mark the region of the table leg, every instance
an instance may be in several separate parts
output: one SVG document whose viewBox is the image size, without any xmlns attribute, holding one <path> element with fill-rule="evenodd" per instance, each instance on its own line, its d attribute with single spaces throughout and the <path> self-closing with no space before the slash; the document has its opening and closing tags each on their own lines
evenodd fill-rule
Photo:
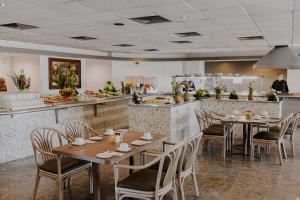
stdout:
<svg viewBox="0 0 300 200">
<path fill-rule="evenodd" d="M 134 158 L 135 157 L 131 156 L 129 158 L 129 165 L 132 165 L 133 167 L 134 163 Z M 134 171 L 131 169 L 129 171 L 130 176 L 132 174 L 133 174 Z"/>
<path fill-rule="evenodd" d="M 99 200 L 101 199 L 100 194 L 100 174 L 99 169 L 100 171 L 100 164 L 96 163 L 92 163 L 92 167 L 93 179 L 93 186 L 94 196 L 94 200 Z"/>
<path fill-rule="evenodd" d="M 243 158 L 245 159 L 247 155 L 247 139 L 248 137 L 247 134 L 248 136 L 247 131 L 247 125 L 245 124 L 243 124 Z"/>
</svg>

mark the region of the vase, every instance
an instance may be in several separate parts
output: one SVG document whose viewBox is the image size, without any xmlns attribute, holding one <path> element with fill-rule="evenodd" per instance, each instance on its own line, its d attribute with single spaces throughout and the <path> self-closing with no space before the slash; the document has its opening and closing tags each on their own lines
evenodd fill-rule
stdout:
<svg viewBox="0 0 300 200">
<path fill-rule="evenodd" d="M 222 96 L 221 97 L 221 93 L 216 93 L 216 99 L 221 100 Z"/>
<path fill-rule="evenodd" d="M 181 95 L 176 95 L 173 97 L 176 104 L 181 103 L 182 102 L 182 98 Z"/>
<path fill-rule="evenodd" d="M 253 101 L 253 94 L 251 93 L 249 93 L 248 98 L 249 101 Z"/>
<path fill-rule="evenodd" d="M 185 102 L 188 101 L 189 101 L 190 96 L 188 92 L 185 92 L 183 96 L 183 98 Z"/>
</svg>

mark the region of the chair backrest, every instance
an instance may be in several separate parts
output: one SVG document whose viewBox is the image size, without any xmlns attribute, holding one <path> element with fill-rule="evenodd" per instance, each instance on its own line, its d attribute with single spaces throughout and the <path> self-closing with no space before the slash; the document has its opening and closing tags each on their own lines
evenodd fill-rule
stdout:
<svg viewBox="0 0 300 200">
<path fill-rule="evenodd" d="M 291 136 L 292 138 L 294 134 L 299 125 L 300 119 L 300 112 L 295 113 L 293 114 L 293 118 L 290 126 L 291 130 Z"/>
<path fill-rule="evenodd" d="M 200 130 L 201 131 L 206 130 L 204 129 L 208 128 L 209 125 L 206 120 L 207 120 L 207 119 L 203 111 L 201 110 L 195 110 L 195 113 L 199 124 Z"/>
<path fill-rule="evenodd" d="M 84 138 L 89 138 L 91 135 L 90 131 L 91 127 L 87 124 L 85 122 L 79 121 L 70 121 L 66 126 L 66 134 L 67 136 L 70 140 L 75 141 L 75 139 L 79 137 Z"/>
<path fill-rule="evenodd" d="M 31 140 L 35 158 L 37 165 L 39 166 L 46 162 L 57 158 L 54 156 L 56 155 L 52 154 L 52 150 L 55 146 L 59 146 L 63 145 L 63 139 L 64 137 L 62 133 L 55 129 L 51 128 L 37 128 L 31 132 Z M 39 155 L 41 155 L 41 160 L 39 159 Z"/>
<path fill-rule="evenodd" d="M 165 152 L 162 155 L 159 164 L 158 174 L 157 178 L 156 187 L 157 190 L 156 191 L 172 184 L 175 178 L 176 173 L 179 161 L 184 143 L 184 141 L 177 144 L 173 147 L 169 149 Z M 165 171 L 165 176 L 162 176 L 162 174 L 164 170 L 164 166 L 165 162 L 168 163 L 167 171 Z"/>
<path fill-rule="evenodd" d="M 282 139 L 284 135 L 289 127 L 293 119 L 294 114 L 293 113 L 291 114 L 287 117 L 281 122 L 281 127 L 280 132 L 279 139 Z"/>
<path fill-rule="evenodd" d="M 193 170 L 195 160 L 197 155 L 202 137 L 203 134 L 201 133 L 197 135 L 186 141 L 186 142 L 183 148 L 179 162 L 178 167 L 178 172 L 180 173 L 183 171 Z"/>
</svg>

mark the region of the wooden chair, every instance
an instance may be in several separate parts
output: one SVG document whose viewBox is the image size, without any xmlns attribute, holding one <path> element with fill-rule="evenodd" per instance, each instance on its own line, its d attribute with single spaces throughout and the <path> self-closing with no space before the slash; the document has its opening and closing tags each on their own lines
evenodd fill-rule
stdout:
<svg viewBox="0 0 300 200">
<path fill-rule="evenodd" d="M 66 126 L 66 133 L 68 138 L 73 142 L 75 141 L 75 139 L 79 137 L 84 138 L 89 138 L 94 135 L 103 135 L 97 132 L 86 123 L 81 121 L 70 121 Z"/>
<path fill-rule="evenodd" d="M 284 136 L 284 139 L 288 140 L 290 143 L 292 154 L 293 157 L 295 157 L 294 140 L 294 135 L 299 124 L 300 118 L 300 112 L 296 112 L 298 113 L 294 113 L 293 116 L 292 122 L 290 124 Z M 274 126 L 270 126 L 269 129 L 270 131 L 275 132 L 279 132 L 280 130 L 280 126 L 276 126 L 276 125 Z M 286 158 L 286 155 L 285 156 Z"/>
<path fill-rule="evenodd" d="M 115 188 L 116 200 L 121 200 L 127 197 L 142 199 L 147 200 L 153 199 L 157 200 L 161 200 L 167 193 L 172 192 L 172 199 L 177 200 L 177 192 L 175 180 L 176 172 L 184 143 L 181 142 L 158 156 L 148 163 L 144 165 L 139 166 L 121 165 L 118 164 L 114 165 L 115 183 Z M 119 178 L 119 169 L 125 169 L 138 170 L 126 178 L 120 181 Z M 151 166 L 155 165 L 159 161 L 159 166 L 158 170 L 152 169 L 151 170 Z M 165 167 L 166 171 L 163 171 Z"/>
<path fill-rule="evenodd" d="M 219 118 L 216 118 L 201 110 L 195 110 L 196 116 L 198 120 L 200 128 L 200 132 L 201 130 L 203 132 L 202 143 L 206 143 L 205 142 L 210 140 L 217 141 L 222 143 L 222 157 L 224 158 L 226 157 L 227 145 L 226 146 L 227 140 L 227 133 L 231 132 L 232 131 L 229 125 L 223 124 L 220 120 Z"/>
<path fill-rule="evenodd" d="M 267 127 L 267 131 L 260 131 L 254 135 L 251 139 L 251 151 L 250 155 L 252 162 L 254 159 L 254 148 L 257 144 L 258 146 L 263 145 L 268 145 L 277 148 L 278 156 L 279 161 L 281 165 L 283 164 L 282 155 L 282 151 L 285 152 L 284 143 L 284 136 L 289 126 L 293 119 L 293 114 L 290 114 L 287 118 L 280 120 L 277 125 L 277 126 L 281 127 L 279 132 L 275 132 L 271 131 Z M 274 126 L 275 124 L 271 125 Z"/>
<path fill-rule="evenodd" d="M 179 187 L 180 195 L 182 200 L 185 200 L 184 189 L 184 182 L 187 177 L 191 176 L 193 183 L 193 187 L 194 193 L 196 197 L 199 197 L 199 191 L 196 177 L 195 166 L 195 161 L 199 148 L 203 133 L 201 133 L 185 141 L 179 161 L 177 172 L 177 179 Z M 145 155 L 156 156 L 160 155 L 160 154 L 164 152 L 156 151 L 157 152 L 152 151 L 150 152 L 145 152 Z M 170 142 L 164 142 L 164 151 L 167 149 L 166 146 L 172 146 L 176 145 L 176 143 Z M 150 168 L 158 170 L 159 166 L 159 163 L 158 163 L 154 165 Z M 166 167 L 163 167 L 164 171 L 166 170 Z"/>
<path fill-rule="evenodd" d="M 56 181 L 58 186 L 58 199 L 63 199 L 63 185 L 66 179 L 79 172 L 88 170 L 90 181 L 92 178 L 91 163 L 71 158 L 65 157 L 58 159 L 58 155 L 52 153 L 52 149 L 56 146 L 64 145 L 64 140 L 69 141 L 63 134 L 56 130 L 51 128 L 38 128 L 31 132 L 31 140 L 37 167 L 37 172 L 35 185 L 34 189 L 33 200 L 36 199 L 39 186 L 40 178 L 43 176 L 52 179 Z M 94 186 L 90 185 L 90 193 L 93 193 L 93 187 Z"/>
</svg>

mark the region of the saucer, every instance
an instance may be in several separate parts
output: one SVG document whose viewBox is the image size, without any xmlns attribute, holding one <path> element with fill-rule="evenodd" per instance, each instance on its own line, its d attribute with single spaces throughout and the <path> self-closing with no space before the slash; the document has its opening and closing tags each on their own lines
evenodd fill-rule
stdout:
<svg viewBox="0 0 300 200">
<path fill-rule="evenodd" d="M 86 142 L 85 142 L 81 144 L 77 144 L 79 143 L 72 142 L 71 144 L 75 146 L 82 146 L 86 144 Z"/>
<path fill-rule="evenodd" d="M 114 134 L 115 133 L 110 134 L 106 132 L 102 134 L 105 134 L 103 135 L 109 136 L 113 136 Z"/>
<path fill-rule="evenodd" d="M 151 143 L 151 142 L 143 140 L 136 140 L 132 142 L 131 143 L 131 144 L 136 146 L 140 146 Z"/>
<path fill-rule="evenodd" d="M 153 137 L 147 138 L 146 138 L 143 136 L 141 136 L 140 139 L 144 140 L 149 141 L 153 139 Z"/>
<path fill-rule="evenodd" d="M 105 159 L 110 158 L 114 155 L 109 151 L 105 151 L 107 152 L 99 153 L 95 156 L 98 158 Z"/>
<path fill-rule="evenodd" d="M 99 141 L 103 139 L 103 137 L 99 136 L 92 136 L 94 137 L 90 137 L 89 139 L 95 141 Z"/>
<path fill-rule="evenodd" d="M 120 148 L 119 146 L 116 150 L 120 152 L 127 152 L 131 151 L 131 147 L 128 147 L 128 149 L 120 149 Z"/>
</svg>

